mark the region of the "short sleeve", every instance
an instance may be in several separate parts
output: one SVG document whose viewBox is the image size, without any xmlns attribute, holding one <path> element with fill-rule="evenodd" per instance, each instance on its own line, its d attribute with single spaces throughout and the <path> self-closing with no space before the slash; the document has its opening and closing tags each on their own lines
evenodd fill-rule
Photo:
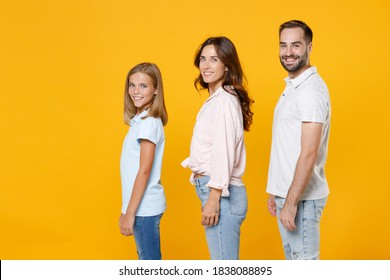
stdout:
<svg viewBox="0 0 390 280">
<path fill-rule="evenodd" d="M 302 122 L 312 122 L 325 123 L 328 117 L 329 113 L 329 99 L 327 94 L 318 90 L 314 88 L 307 88 L 302 91 L 299 97 L 297 104 L 299 114 Z"/>
<path fill-rule="evenodd" d="M 140 124 L 137 136 L 137 141 L 139 142 L 143 139 L 148 140 L 157 145 L 157 144 L 160 140 L 162 135 L 160 131 L 158 122 L 162 120 L 154 118 L 151 117 L 147 117 L 149 118 L 144 119 Z"/>
</svg>

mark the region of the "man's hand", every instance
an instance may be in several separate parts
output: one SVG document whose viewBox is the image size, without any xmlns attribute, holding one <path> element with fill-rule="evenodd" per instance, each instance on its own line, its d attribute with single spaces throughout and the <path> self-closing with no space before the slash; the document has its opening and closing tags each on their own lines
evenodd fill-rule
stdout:
<svg viewBox="0 0 390 280">
<path fill-rule="evenodd" d="M 276 209 L 275 196 L 273 195 L 269 195 L 267 202 L 267 204 L 268 210 L 271 215 L 271 216 L 275 217 L 276 215 Z"/>
<path fill-rule="evenodd" d="M 280 220 L 282 224 L 287 230 L 292 231 L 296 230 L 297 228 L 295 224 L 295 219 L 297 211 L 297 205 L 287 204 L 285 204 L 280 213 Z"/>
</svg>

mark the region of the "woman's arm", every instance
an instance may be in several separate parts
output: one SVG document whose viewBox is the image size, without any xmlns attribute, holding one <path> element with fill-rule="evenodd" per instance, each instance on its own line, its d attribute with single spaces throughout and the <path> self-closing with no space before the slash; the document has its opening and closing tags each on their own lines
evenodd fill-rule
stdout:
<svg viewBox="0 0 390 280">
<path fill-rule="evenodd" d="M 220 110 L 215 117 L 214 121 L 212 150 L 211 161 L 210 180 L 207 185 L 210 189 L 209 198 L 202 210 L 202 225 L 207 226 L 217 225 L 219 220 L 220 202 L 221 195 L 229 196 L 228 187 L 231 175 L 234 165 L 238 135 L 239 133 L 237 127 L 239 123 L 238 112 L 232 103 L 224 103 L 219 108 Z"/>
</svg>

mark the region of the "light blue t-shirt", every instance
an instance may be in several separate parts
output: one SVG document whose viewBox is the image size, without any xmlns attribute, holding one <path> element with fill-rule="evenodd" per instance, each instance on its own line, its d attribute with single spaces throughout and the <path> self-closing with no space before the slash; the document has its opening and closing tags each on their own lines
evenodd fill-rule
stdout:
<svg viewBox="0 0 390 280">
<path fill-rule="evenodd" d="M 152 117 L 142 118 L 147 115 L 147 110 L 138 115 L 134 116 L 130 122 L 130 127 L 123 144 L 120 165 L 122 188 L 122 213 L 125 214 L 128 206 L 137 174 L 139 169 L 140 157 L 140 143 L 141 139 L 146 139 L 154 143 L 156 146 L 152 169 L 143 197 L 136 213 L 136 216 L 152 216 L 160 214 L 164 212 L 166 208 L 166 201 L 163 187 L 161 184 L 161 171 L 165 140 L 163 126 L 161 119 Z"/>
</svg>

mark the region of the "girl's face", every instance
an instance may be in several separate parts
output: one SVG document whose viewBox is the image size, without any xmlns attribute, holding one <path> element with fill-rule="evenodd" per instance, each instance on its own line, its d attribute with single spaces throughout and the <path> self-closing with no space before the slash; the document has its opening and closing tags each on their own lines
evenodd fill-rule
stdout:
<svg viewBox="0 0 390 280">
<path fill-rule="evenodd" d="M 208 84 L 209 92 L 211 94 L 220 87 L 221 87 L 224 80 L 225 72 L 227 70 L 225 66 L 218 57 L 216 50 L 214 45 L 208 45 L 203 48 L 200 56 L 199 69 L 202 76 L 204 82 Z"/>
<path fill-rule="evenodd" d="M 148 75 L 141 72 L 133 73 L 129 78 L 129 84 L 128 93 L 134 104 L 137 109 L 137 114 L 141 113 L 141 112 L 150 107 L 153 102 L 154 98 L 154 93 L 155 95 L 157 90 L 154 86 L 152 80 Z"/>
</svg>

